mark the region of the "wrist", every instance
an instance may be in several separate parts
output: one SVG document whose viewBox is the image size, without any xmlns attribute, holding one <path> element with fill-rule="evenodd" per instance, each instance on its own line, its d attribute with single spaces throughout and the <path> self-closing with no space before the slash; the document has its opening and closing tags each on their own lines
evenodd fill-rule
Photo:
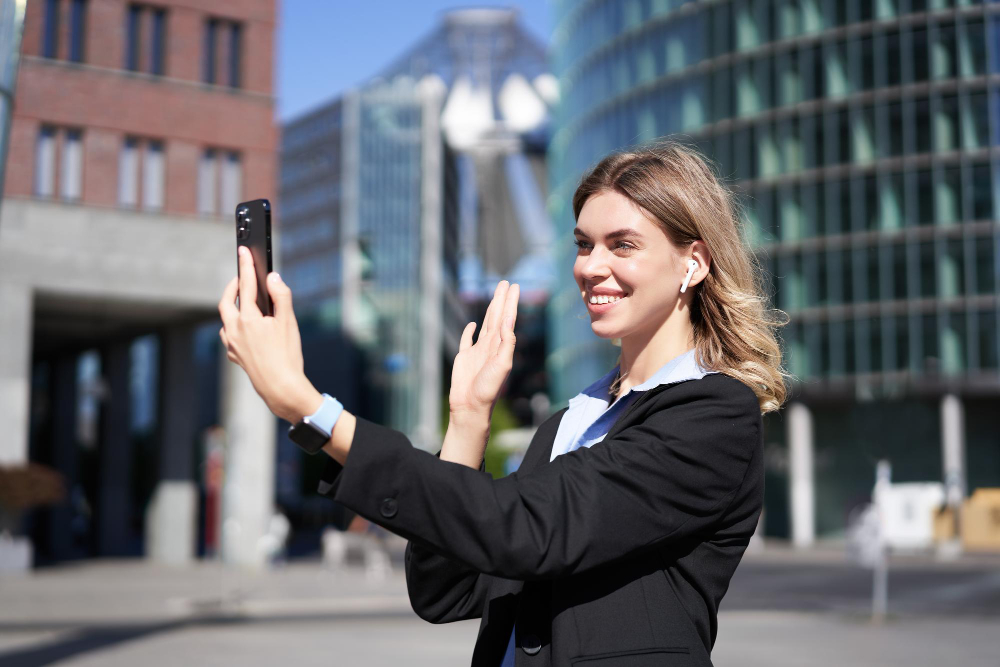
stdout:
<svg viewBox="0 0 1000 667">
<path fill-rule="evenodd" d="M 323 403 L 323 395 L 306 379 L 302 377 L 302 381 L 292 384 L 290 389 L 283 394 L 290 398 L 283 408 L 281 417 L 293 425 L 300 421 L 303 417 L 314 414 Z"/>
<path fill-rule="evenodd" d="M 489 412 L 471 411 L 451 411 L 449 414 L 449 424 L 464 428 L 484 428 L 488 430 L 490 428 L 491 418 Z"/>
</svg>

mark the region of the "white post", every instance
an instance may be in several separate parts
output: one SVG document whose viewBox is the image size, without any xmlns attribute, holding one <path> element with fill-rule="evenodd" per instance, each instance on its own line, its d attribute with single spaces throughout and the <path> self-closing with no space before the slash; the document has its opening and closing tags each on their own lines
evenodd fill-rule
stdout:
<svg viewBox="0 0 1000 667">
<path fill-rule="evenodd" d="M 814 503 L 813 425 L 809 408 L 800 402 L 793 402 L 788 409 L 787 439 L 789 444 L 790 478 L 790 510 L 792 527 L 792 543 L 797 548 L 806 548 L 812 546 L 815 540 Z"/>
<path fill-rule="evenodd" d="M 945 503 L 957 511 L 966 497 L 966 486 L 963 406 L 960 399 L 955 394 L 947 394 L 942 397 L 940 406 L 943 467 L 943 480 L 945 487 Z"/>
<path fill-rule="evenodd" d="M 962 550 L 962 543 L 960 539 L 962 522 L 961 509 L 966 496 L 966 478 L 963 405 L 959 397 L 950 393 L 943 396 L 940 404 L 943 480 L 945 491 L 945 504 L 951 509 L 955 521 L 956 535 L 954 539 L 942 544 L 938 551 L 940 556 L 947 558 L 959 555 Z"/>
<path fill-rule="evenodd" d="M 873 575 L 872 622 L 879 625 L 884 621 L 887 610 L 888 578 L 888 546 L 886 538 L 885 493 L 889 489 L 891 482 L 891 463 L 887 460 L 879 460 L 876 469 L 876 482 L 873 495 L 873 499 L 878 517 L 878 529 L 876 550 Z"/>
</svg>

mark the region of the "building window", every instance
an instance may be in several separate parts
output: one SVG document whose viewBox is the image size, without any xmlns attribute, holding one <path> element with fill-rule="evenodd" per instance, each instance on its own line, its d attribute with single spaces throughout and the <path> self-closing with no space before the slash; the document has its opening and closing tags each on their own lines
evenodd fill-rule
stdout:
<svg viewBox="0 0 1000 667">
<path fill-rule="evenodd" d="M 119 175 L 118 202 L 121 207 L 135 207 L 138 202 L 138 174 L 139 160 L 138 140 L 132 137 L 126 137 L 121 152 L 119 162 Z"/>
<path fill-rule="evenodd" d="M 205 149 L 199 164 L 198 183 L 198 212 L 202 214 L 213 214 L 217 213 L 216 202 L 217 163 L 216 152 L 212 149 Z"/>
<path fill-rule="evenodd" d="M 229 37 L 229 57 L 228 68 L 229 72 L 228 83 L 230 87 L 236 88 L 240 87 L 241 51 L 241 33 L 242 29 L 240 24 L 235 22 L 230 24 Z"/>
<path fill-rule="evenodd" d="M 166 18 L 166 12 L 162 9 L 156 9 L 152 11 L 152 25 L 150 45 L 150 73 L 157 75 L 163 75 L 165 71 Z"/>
<path fill-rule="evenodd" d="M 84 62 L 85 37 L 86 29 L 86 8 L 87 4 L 86 0 L 72 0 L 70 18 L 70 31 L 69 60 L 73 62 Z"/>
<path fill-rule="evenodd" d="M 42 46 L 42 56 L 48 58 L 56 58 L 58 54 L 59 7 L 59 0 L 46 0 L 45 5 L 45 11 L 43 23 Z"/>
<path fill-rule="evenodd" d="M 159 141 L 147 141 L 143 155 L 142 202 L 143 208 L 150 210 L 162 210 L 164 201 L 164 177 L 165 173 L 163 144 Z"/>
<path fill-rule="evenodd" d="M 226 214 L 234 211 L 241 199 L 242 185 L 242 173 L 239 153 L 227 150 L 223 155 L 221 187 L 221 213 Z"/>
<path fill-rule="evenodd" d="M 68 201 L 76 201 L 80 199 L 82 188 L 82 146 L 80 130 L 73 129 L 64 131 L 62 147 L 60 196 Z"/>
<path fill-rule="evenodd" d="M 68 201 L 75 201 L 80 199 L 82 192 L 82 175 L 83 163 L 81 130 L 74 128 L 59 128 L 52 126 L 42 126 L 36 142 L 35 161 L 35 179 L 34 192 L 36 196 L 49 198 L 56 194 L 56 186 L 58 182 L 58 193 L 61 198 Z M 60 157 L 57 163 L 57 153 Z"/>
<path fill-rule="evenodd" d="M 226 85 L 236 88 L 240 87 L 242 75 L 242 23 L 213 17 L 205 20 L 204 42 L 203 47 L 204 51 L 202 64 L 203 70 L 203 82 L 211 84 L 220 84 L 224 81 Z"/>
<path fill-rule="evenodd" d="M 51 197 L 54 193 L 55 152 L 56 148 L 56 129 L 49 126 L 43 126 L 40 131 L 36 142 L 35 161 L 35 195 L 41 197 Z"/>
<path fill-rule="evenodd" d="M 126 55 L 125 68 L 131 71 L 138 71 L 139 67 L 139 52 L 141 17 L 141 8 L 136 5 L 130 5 L 128 9 L 126 33 L 127 33 L 126 46 Z"/>
<path fill-rule="evenodd" d="M 238 152 L 213 148 L 206 148 L 203 153 L 199 166 L 198 191 L 197 196 L 199 213 L 205 215 L 224 215 L 233 212 L 242 198 L 242 172 L 241 157 Z"/>
<path fill-rule="evenodd" d="M 119 206 L 133 208 L 140 205 L 140 184 L 141 186 L 141 205 L 143 209 L 154 211 L 162 210 L 164 203 L 165 163 L 163 141 L 129 136 L 125 138 L 119 160 L 119 177 L 118 198 Z"/>
<path fill-rule="evenodd" d="M 208 19 L 205 24 L 204 50 L 203 67 L 203 81 L 212 84 L 216 82 L 215 74 L 216 68 L 216 47 L 218 28 L 218 21 L 215 19 Z"/>
<path fill-rule="evenodd" d="M 141 71 L 160 76 L 165 73 L 167 16 L 165 9 L 138 4 L 130 4 L 128 10 L 126 29 L 127 34 L 125 56 L 125 68 L 131 71 Z M 148 44 L 145 43 L 144 38 L 148 39 Z"/>
</svg>

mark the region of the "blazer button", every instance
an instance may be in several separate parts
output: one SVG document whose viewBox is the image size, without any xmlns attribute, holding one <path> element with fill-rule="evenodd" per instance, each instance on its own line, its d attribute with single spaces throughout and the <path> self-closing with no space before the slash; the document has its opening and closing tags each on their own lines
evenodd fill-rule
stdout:
<svg viewBox="0 0 1000 667">
<path fill-rule="evenodd" d="M 384 517 L 389 518 L 393 517 L 397 512 L 397 501 L 393 498 L 386 498 L 381 502 L 380 512 Z"/>
<path fill-rule="evenodd" d="M 531 634 L 527 634 L 522 637 L 521 646 L 524 652 L 529 655 L 536 655 L 540 650 L 541 646 L 539 638 L 535 635 Z"/>
</svg>

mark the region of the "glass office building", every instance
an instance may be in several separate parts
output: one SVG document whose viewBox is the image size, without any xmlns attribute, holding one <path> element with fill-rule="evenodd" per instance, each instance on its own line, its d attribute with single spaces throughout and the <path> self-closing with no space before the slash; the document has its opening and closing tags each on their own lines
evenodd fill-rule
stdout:
<svg viewBox="0 0 1000 667">
<path fill-rule="evenodd" d="M 573 278 L 572 194 L 583 172 L 609 151 L 668 135 L 681 135 L 712 158 L 747 207 L 751 243 L 773 280 L 774 306 L 788 312 L 791 323 L 781 331 L 788 370 L 796 376 L 790 399 L 809 408 L 809 448 L 814 454 L 817 534 L 840 532 L 851 509 L 870 494 L 876 457 L 893 460 L 896 480 L 942 479 L 942 448 L 964 447 L 966 467 L 949 478 L 963 488 L 1000 485 L 1000 447 L 992 414 L 999 394 L 1000 238 L 1000 3 L 947 0 L 726 0 L 687 2 L 676 0 L 558 0 L 552 50 L 562 97 L 550 150 L 550 211 L 558 229 L 557 273 L 561 286 L 552 299 L 549 365 L 555 403 L 566 400 L 614 365 L 619 350 L 593 335 Z M 795 428 L 768 414 L 769 482 L 782 480 L 797 447 Z M 785 533 L 796 509 L 787 507 L 782 484 L 768 484 L 768 532 Z"/>
<path fill-rule="evenodd" d="M 444 14 L 438 25 L 371 81 L 286 124 L 282 140 L 279 244 L 282 274 L 293 290 L 307 346 L 313 339 L 318 346 L 337 331 L 347 336 L 339 356 L 363 359 L 353 371 L 336 378 L 366 398 L 362 414 L 406 433 L 419 448 L 439 449 L 447 383 L 442 375 L 458 351 L 461 333 L 484 299 L 491 298 L 499 275 L 524 284 L 522 302 L 526 307 L 547 302 L 551 266 L 545 234 L 550 226 L 545 208 L 545 153 L 555 82 L 549 72 L 544 46 L 520 25 L 516 10 L 459 9 Z M 307 356 L 307 371 L 315 366 Z"/>
</svg>

